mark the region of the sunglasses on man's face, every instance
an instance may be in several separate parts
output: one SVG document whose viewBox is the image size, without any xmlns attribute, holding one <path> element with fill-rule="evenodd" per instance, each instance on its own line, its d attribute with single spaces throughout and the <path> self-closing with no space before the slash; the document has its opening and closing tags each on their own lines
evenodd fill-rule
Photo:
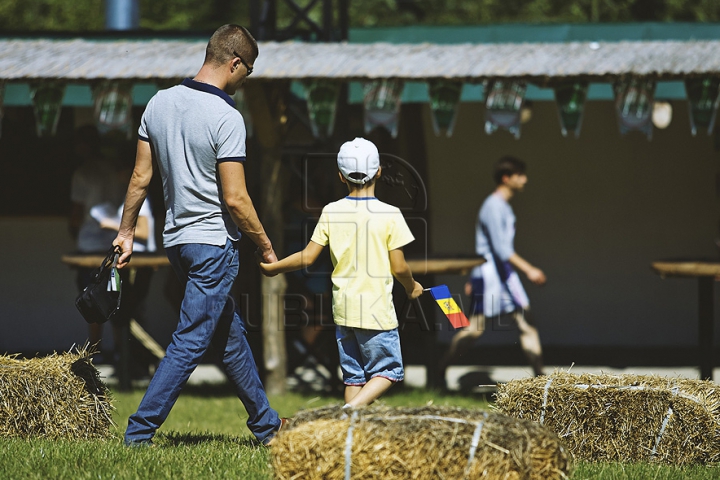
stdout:
<svg viewBox="0 0 720 480">
<path fill-rule="evenodd" d="M 241 63 L 246 67 L 247 72 L 246 76 L 250 76 L 251 75 L 253 71 L 253 67 L 249 66 L 244 60 L 237 52 L 233 51 L 233 55 L 239 59 Z"/>
</svg>

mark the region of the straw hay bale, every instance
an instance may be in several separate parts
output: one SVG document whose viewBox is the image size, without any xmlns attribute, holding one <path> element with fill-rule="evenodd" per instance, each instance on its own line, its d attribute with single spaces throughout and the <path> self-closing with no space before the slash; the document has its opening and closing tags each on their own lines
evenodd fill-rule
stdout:
<svg viewBox="0 0 720 480">
<path fill-rule="evenodd" d="M 512 418 L 497 413 L 457 408 L 428 406 L 420 408 L 399 408 L 377 407 L 344 411 L 339 406 L 299 412 L 280 434 L 272 450 L 272 461 L 276 477 L 283 480 L 296 479 L 459 479 L 463 478 L 514 479 L 566 479 L 570 469 L 570 455 L 556 435 L 536 423 Z"/>
<path fill-rule="evenodd" d="M 512 381 L 498 387 L 496 407 L 500 412 L 519 418 L 532 420 L 550 428 L 566 441 L 567 446 L 576 457 L 592 461 L 614 461 L 625 462 L 652 461 L 669 464 L 706 463 L 720 461 L 720 396 L 717 385 L 708 381 L 653 376 L 573 374 L 556 372 L 551 375 Z"/>
<path fill-rule="evenodd" d="M 0 437 L 31 437 L 85 439 L 109 438 L 110 433 L 112 406 L 107 388 L 99 378 L 99 373 L 93 365 L 87 349 L 79 349 L 73 353 L 53 354 L 47 357 L 19 360 L 14 356 L 0 356 Z"/>
</svg>

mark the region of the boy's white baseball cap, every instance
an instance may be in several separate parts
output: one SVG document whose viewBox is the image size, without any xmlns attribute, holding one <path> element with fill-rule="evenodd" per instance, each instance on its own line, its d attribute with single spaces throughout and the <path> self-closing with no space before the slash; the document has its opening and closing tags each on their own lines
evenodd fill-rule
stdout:
<svg viewBox="0 0 720 480">
<path fill-rule="evenodd" d="M 337 161 L 338 167 L 344 178 L 353 183 L 358 184 L 365 184 L 374 178 L 380 166 L 379 153 L 377 148 L 371 141 L 358 137 L 353 140 L 344 143 L 341 147 L 338 154 Z M 358 172 L 365 175 L 362 179 L 350 178 L 350 174 Z"/>
</svg>

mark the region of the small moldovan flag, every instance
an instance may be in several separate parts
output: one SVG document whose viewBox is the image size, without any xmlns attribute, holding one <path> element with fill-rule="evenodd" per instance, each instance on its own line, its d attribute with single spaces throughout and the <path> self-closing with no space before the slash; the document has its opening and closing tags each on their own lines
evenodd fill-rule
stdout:
<svg viewBox="0 0 720 480">
<path fill-rule="evenodd" d="M 452 297 L 446 284 L 429 288 L 432 295 L 454 328 L 459 328 L 469 326 L 469 321 Z"/>
</svg>

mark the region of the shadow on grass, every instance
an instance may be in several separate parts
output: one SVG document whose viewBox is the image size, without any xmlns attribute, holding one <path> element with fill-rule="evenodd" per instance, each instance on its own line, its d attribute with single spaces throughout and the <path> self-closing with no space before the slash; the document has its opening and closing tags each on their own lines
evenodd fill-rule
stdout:
<svg viewBox="0 0 720 480">
<path fill-rule="evenodd" d="M 491 378 L 487 372 L 481 371 L 471 371 L 461 376 L 458 380 L 459 384 L 459 392 L 464 395 L 469 395 L 478 394 L 488 396 L 494 395 L 497 391 L 497 381 Z"/>
<path fill-rule="evenodd" d="M 229 382 L 225 382 L 221 383 L 186 384 L 182 390 L 182 395 L 190 395 L 198 397 L 236 397 L 237 393 L 234 386 Z"/>
<path fill-rule="evenodd" d="M 186 395 L 204 398 L 233 397 L 237 397 L 237 393 L 234 386 L 228 382 L 222 383 L 210 383 L 187 385 L 183 387 L 181 395 L 186 396 Z M 324 390 L 320 391 L 310 388 L 305 388 L 302 385 L 287 389 L 288 393 L 295 393 L 305 395 L 318 395 L 341 398 L 343 393 L 342 389 L 331 391 Z"/>
<path fill-rule="evenodd" d="M 180 446 L 195 446 L 210 443 L 230 443 L 241 446 L 248 447 L 256 447 L 260 444 L 250 437 L 241 437 L 224 434 L 204 433 L 192 433 L 169 432 L 165 433 L 159 433 L 158 436 L 162 444 L 175 447 Z"/>
<path fill-rule="evenodd" d="M 431 392 L 438 393 L 444 396 L 482 397 L 489 393 L 494 393 L 497 389 L 497 381 L 491 378 L 487 372 L 481 371 L 470 371 L 461 376 L 458 380 L 459 388 L 455 390 L 439 387 L 425 387 L 411 386 L 403 382 L 396 384 L 382 396 L 395 395 L 404 395 L 410 392 Z"/>
<path fill-rule="evenodd" d="M 459 380 L 460 390 L 446 390 L 409 386 L 403 382 L 397 384 L 382 396 L 385 397 L 406 395 L 410 393 L 434 392 L 446 397 L 466 397 L 493 402 L 495 389 L 478 390 L 478 386 L 495 384 L 496 382 L 490 378 L 486 372 L 474 371 L 464 375 Z M 203 398 L 237 398 L 237 393 L 234 386 L 229 382 L 217 383 L 187 384 L 183 387 L 181 395 Z M 326 397 L 343 399 L 343 385 L 341 384 L 336 391 L 318 391 L 297 386 L 288 389 L 288 393 L 294 393 L 304 395 L 321 395 Z M 136 388 L 139 392 L 145 390 Z"/>
</svg>

